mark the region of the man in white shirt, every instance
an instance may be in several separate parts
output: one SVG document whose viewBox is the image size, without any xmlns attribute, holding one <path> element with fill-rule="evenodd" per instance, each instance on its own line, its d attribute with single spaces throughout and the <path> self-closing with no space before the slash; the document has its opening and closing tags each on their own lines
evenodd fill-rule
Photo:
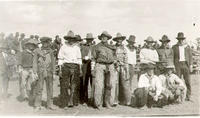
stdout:
<svg viewBox="0 0 200 118">
<path fill-rule="evenodd" d="M 64 38 L 67 42 L 61 47 L 58 56 L 58 63 L 60 70 L 59 74 L 61 78 L 60 77 L 61 95 L 61 100 L 62 104 L 61 107 L 64 108 L 67 106 L 70 107 L 77 106 L 79 102 L 79 98 L 80 82 L 80 76 L 82 75 L 82 71 L 81 66 L 82 64 L 80 47 L 76 45 L 77 39 L 76 37 L 72 31 L 69 31 L 68 33 Z"/>
<path fill-rule="evenodd" d="M 126 40 L 128 43 L 129 44 L 125 46 L 125 47 L 127 54 L 128 59 L 127 60 L 129 70 L 130 84 L 131 93 L 133 93 L 133 92 L 137 87 L 137 76 L 135 72 L 135 68 L 134 70 L 136 63 L 136 52 L 137 48 L 138 47 L 134 46 L 135 42 L 135 38 L 137 38 L 133 35 L 130 35 L 128 40 Z"/>
<path fill-rule="evenodd" d="M 163 96 L 162 95 L 162 84 L 158 77 L 155 75 L 154 74 L 154 70 L 155 66 L 153 64 L 149 63 L 146 68 L 146 73 L 142 74 L 139 79 L 138 86 L 138 87 L 134 92 L 134 94 L 136 98 L 136 105 L 132 105 L 140 108 L 141 106 L 142 108 L 147 107 L 145 106 L 146 104 L 148 108 L 149 107 L 150 107 L 154 104 L 158 104 L 160 108 L 161 107 L 163 106 L 162 101 Z"/>
</svg>

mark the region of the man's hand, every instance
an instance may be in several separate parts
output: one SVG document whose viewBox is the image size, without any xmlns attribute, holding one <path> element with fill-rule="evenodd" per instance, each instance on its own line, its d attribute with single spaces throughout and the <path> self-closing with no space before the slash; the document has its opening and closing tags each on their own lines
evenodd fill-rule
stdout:
<svg viewBox="0 0 200 118">
<path fill-rule="evenodd" d="M 93 70 L 91 70 L 92 77 L 95 77 L 95 71 Z"/>
<path fill-rule="evenodd" d="M 80 72 L 79 77 L 82 77 L 83 75 L 83 73 L 81 69 Z"/>
<path fill-rule="evenodd" d="M 153 97 L 154 101 L 158 101 L 158 96 L 156 95 Z"/>
<path fill-rule="evenodd" d="M 190 65 L 190 72 L 193 72 L 193 65 Z"/>
<path fill-rule="evenodd" d="M 62 69 L 60 68 L 62 68 L 60 64 L 59 69 L 59 75 L 58 73 L 59 77 L 62 77 Z"/>
</svg>

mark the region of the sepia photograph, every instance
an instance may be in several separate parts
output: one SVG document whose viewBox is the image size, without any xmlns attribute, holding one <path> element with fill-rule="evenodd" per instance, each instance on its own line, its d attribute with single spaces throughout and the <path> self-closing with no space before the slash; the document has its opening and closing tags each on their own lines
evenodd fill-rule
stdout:
<svg viewBox="0 0 200 118">
<path fill-rule="evenodd" d="M 200 116 L 200 11 L 200 0 L 0 0 L 0 117 L 5 116 L 72 116 L 87 117 L 92 116 L 99 117 L 103 116 L 126 117 L 161 117 Z"/>
</svg>

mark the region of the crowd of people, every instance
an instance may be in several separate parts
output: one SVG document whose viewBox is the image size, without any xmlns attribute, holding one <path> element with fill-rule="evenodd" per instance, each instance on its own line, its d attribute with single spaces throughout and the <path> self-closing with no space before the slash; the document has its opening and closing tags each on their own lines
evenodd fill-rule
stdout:
<svg viewBox="0 0 200 118">
<path fill-rule="evenodd" d="M 88 33 L 84 39 L 79 35 L 75 35 L 73 31 L 70 30 L 63 38 L 65 43 L 62 43 L 61 38 L 57 35 L 53 41 L 51 37 L 40 37 L 37 35 L 32 35 L 28 38 L 26 38 L 24 33 L 19 34 L 18 31 L 15 35 L 11 34 L 6 37 L 4 33 L 0 33 L 0 59 L 1 63 L 0 67 L 1 91 L 1 102 L 7 98 L 10 78 L 14 75 L 18 75 L 20 96 L 21 100 L 27 102 L 37 111 L 42 109 L 42 96 L 44 83 L 46 83 L 46 88 L 47 104 L 45 107 L 50 110 L 54 110 L 57 108 L 53 103 L 53 82 L 56 74 L 59 76 L 60 88 L 60 92 L 59 99 L 60 103 L 59 107 L 64 109 L 82 104 L 86 104 L 95 108 L 100 109 L 103 107 L 111 108 L 119 105 L 123 105 L 141 109 L 153 107 L 163 107 L 170 104 L 177 104 L 191 100 L 190 72 L 192 69 L 192 56 L 190 47 L 186 42 L 186 38 L 182 32 L 177 33 L 177 43 L 171 48 L 169 45 L 170 40 L 167 35 L 163 35 L 159 41 L 161 42 L 161 46 L 150 36 L 145 39 L 145 45 L 137 47 L 135 44 L 136 42 L 136 36 L 130 35 L 128 38 L 120 33 L 118 33 L 113 38 L 107 31 L 103 31 L 97 38 L 101 41 L 97 45 L 92 33 Z M 126 40 L 127 45 L 123 44 Z"/>
</svg>

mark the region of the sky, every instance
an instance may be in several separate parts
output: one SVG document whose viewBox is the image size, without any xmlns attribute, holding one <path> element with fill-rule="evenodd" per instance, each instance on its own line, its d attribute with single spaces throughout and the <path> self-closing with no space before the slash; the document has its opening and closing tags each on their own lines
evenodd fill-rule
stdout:
<svg viewBox="0 0 200 118">
<path fill-rule="evenodd" d="M 200 8 L 200 0 L 53 0 L 49 1 L 39 0 L 35 0 L 23 1 L 19 0 L 15 1 L 11 1 L 0 1 L 0 32 L 5 32 L 6 34 L 18 32 L 24 32 L 27 36 L 31 34 L 38 34 L 41 36 L 47 36 L 54 37 L 58 34 L 62 37 L 67 34 L 68 31 L 71 30 L 76 34 L 80 34 L 82 38 L 85 37 L 87 33 L 91 32 L 96 38 L 105 30 L 109 32 L 114 38 L 119 31 L 123 36 L 124 34 L 127 38 L 131 35 L 136 35 L 136 41 L 138 44 L 142 44 L 144 39 L 151 35 L 155 40 L 161 39 L 162 35 L 166 34 L 170 39 L 172 44 L 177 43 L 176 37 L 178 32 L 184 32 L 187 42 L 191 44 L 198 37 L 200 37 L 200 12 L 198 12 Z"/>
</svg>

